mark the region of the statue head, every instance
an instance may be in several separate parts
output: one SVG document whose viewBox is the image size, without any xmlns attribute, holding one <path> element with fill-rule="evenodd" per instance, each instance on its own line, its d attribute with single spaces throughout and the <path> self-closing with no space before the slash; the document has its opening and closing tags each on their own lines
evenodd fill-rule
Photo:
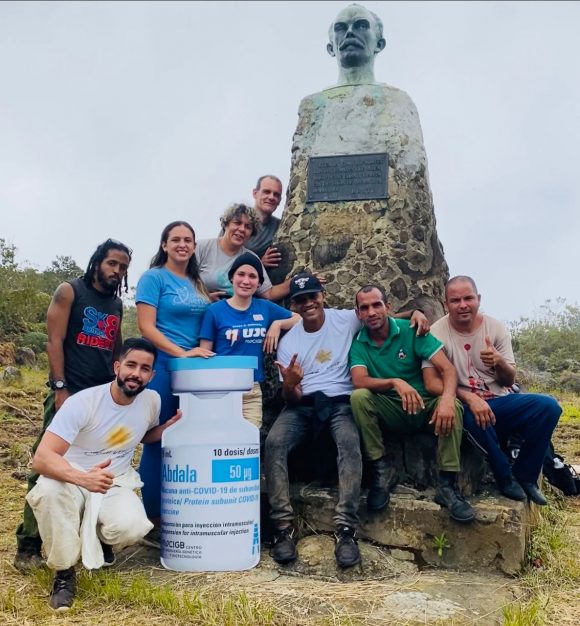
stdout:
<svg viewBox="0 0 580 626">
<path fill-rule="evenodd" d="M 326 49 L 330 55 L 337 58 L 339 69 L 339 84 L 351 84 L 374 83 L 374 58 L 385 46 L 382 22 L 378 16 L 361 5 L 351 4 L 340 12 L 329 28 L 329 42 Z"/>
</svg>

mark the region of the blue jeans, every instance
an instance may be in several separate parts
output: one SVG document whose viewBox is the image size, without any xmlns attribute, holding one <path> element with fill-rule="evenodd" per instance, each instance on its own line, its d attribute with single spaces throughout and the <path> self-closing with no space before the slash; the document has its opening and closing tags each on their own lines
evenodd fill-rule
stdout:
<svg viewBox="0 0 580 626">
<path fill-rule="evenodd" d="M 288 470 L 288 453 L 313 433 L 317 419 L 314 407 L 297 405 L 290 407 L 286 406 L 273 425 L 266 439 L 265 446 L 265 471 L 268 487 L 268 494 L 271 510 L 271 518 L 276 526 L 282 527 L 293 521 L 294 515 L 290 500 Z M 358 524 L 358 512 L 362 471 L 362 463 L 359 434 L 352 415 L 350 405 L 344 402 L 333 405 L 331 414 L 326 423 L 337 448 L 338 486 L 339 495 L 334 518 L 335 525 L 345 525 L 356 528 Z"/>
<path fill-rule="evenodd" d="M 507 457 L 500 447 L 500 442 L 505 442 L 511 434 L 518 434 L 523 440 L 522 447 L 513 468 L 513 475 L 521 481 L 535 483 L 540 475 L 544 456 L 562 411 L 556 400 L 552 396 L 537 394 L 510 394 L 488 400 L 488 403 L 496 418 L 496 425 L 483 430 L 477 424 L 473 415 L 466 405 L 463 419 L 464 427 L 476 443 L 487 453 L 490 466 L 498 483 L 502 483 L 511 476 L 512 470 Z"/>
<path fill-rule="evenodd" d="M 144 484 L 141 490 L 143 501 L 147 516 L 151 519 L 160 517 L 161 463 L 161 442 L 144 444 L 139 469 L 140 477 Z M 158 392 L 161 398 L 160 424 L 164 423 L 174 415 L 178 407 L 178 398 L 171 393 L 171 375 L 167 368 L 167 364 L 170 357 L 165 353 L 159 352 L 155 367 L 156 375 L 147 387 Z"/>
</svg>

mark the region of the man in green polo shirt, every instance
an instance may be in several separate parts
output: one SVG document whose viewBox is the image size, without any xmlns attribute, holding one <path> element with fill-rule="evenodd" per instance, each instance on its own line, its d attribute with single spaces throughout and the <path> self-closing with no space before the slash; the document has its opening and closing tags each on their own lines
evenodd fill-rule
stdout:
<svg viewBox="0 0 580 626">
<path fill-rule="evenodd" d="M 435 502 L 448 508 L 452 518 L 460 522 L 469 522 L 474 519 L 474 513 L 469 503 L 460 495 L 456 483 L 457 473 L 460 467 L 460 448 L 463 428 L 461 403 L 455 397 L 457 376 L 454 368 L 442 350 L 443 344 L 430 334 L 418 336 L 407 320 L 397 319 L 388 316 L 392 309 L 381 286 L 367 285 L 356 294 L 356 314 L 363 326 L 353 341 L 349 354 L 352 380 L 355 389 L 351 397 L 353 414 L 361 433 L 362 448 L 366 459 L 372 461 L 373 479 L 366 503 L 370 510 L 379 511 L 387 506 L 390 496 L 390 468 L 386 459 L 382 430 L 408 434 L 423 430 L 431 430 L 438 438 L 437 463 L 440 470 Z M 423 359 L 431 361 L 445 382 L 441 397 L 430 396 L 424 388 L 421 367 Z"/>
</svg>

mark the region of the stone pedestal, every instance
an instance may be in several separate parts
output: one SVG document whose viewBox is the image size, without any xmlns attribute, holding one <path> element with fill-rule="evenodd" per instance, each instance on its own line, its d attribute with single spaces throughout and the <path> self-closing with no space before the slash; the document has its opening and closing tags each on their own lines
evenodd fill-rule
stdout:
<svg viewBox="0 0 580 626">
<path fill-rule="evenodd" d="M 470 524 L 461 524 L 450 519 L 448 511 L 434 502 L 437 471 L 435 459 L 436 439 L 431 435 L 421 433 L 399 439 L 391 437 L 386 446 L 388 458 L 394 469 L 393 481 L 395 485 L 388 508 L 378 513 L 367 512 L 366 498 L 371 472 L 363 474 L 363 490 L 359 509 L 360 521 L 359 538 L 391 550 L 401 550 L 416 567 L 433 566 L 463 570 L 494 570 L 512 575 L 518 573 L 523 564 L 530 530 L 536 521 L 538 506 L 510 500 L 500 495 L 484 458 L 466 438 L 462 443 L 461 468 L 458 479 L 463 494 L 467 496 L 476 513 L 476 520 Z M 292 503 L 302 535 L 307 536 L 313 532 L 332 533 L 335 527 L 333 519 L 337 500 L 336 448 L 330 438 L 322 437 L 314 444 L 304 444 L 291 453 L 289 460 Z M 266 485 L 263 483 L 263 538 L 269 541 L 271 530 L 267 514 Z M 444 535 L 448 545 L 439 556 L 435 539 Z"/>
<path fill-rule="evenodd" d="M 276 242 L 283 255 L 283 263 L 272 275 L 276 283 L 287 275 L 305 268 L 326 275 L 329 306 L 352 307 L 354 294 L 364 283 L 377 282 L 384 286 L 396 311 L 402 308 L 421 308 L 434 320 L 442 315 L 443 288 L 449 272 L 437 234 L 422 133 L 416 108 L 405 92 L 389 86 L 375 84 L 335 87 L 305 98 L 300 105 L 298 125 L 293 139 L 291 171 L 286 204 Z M 318 156 L 377 153 L 389 153 L 388 194 L 387 199 L 307 203 L 307 169 L 309 156 Z"/>
<path fill-rule="evenodd" d="M 366 509 L 366 490 L 361 501 L 360 511 L 361 523 L 357 536 L 376 545 L 404 551 L 408 560 L 420 567 L 431 566 L 464 570 L 495 570 L 511 575 L 517 574 L 523 566 L 529 532 L 538 513 L 536 506 L 512 501 L 498 495 L 492 491 L 469 498 L 476 514 L 476 520 L 470 524 L 460 524 L 450 519 L 448 512 L 433 501 L 434 489 L 420 491 L 404 486 L 398 486 L 392 495 L 389 507 L 380 513 L 369 513 Z M 304 534 L 315 532 L 332 532 L 334 528 L 333 517 L 337 496 L 336 489 L 322 488 L 316 485 L 294 484 L 291 491 L 293 506 L 297 514 L 304 524 Z M 437 547 L 437 538 L 441 538 L 444 533 L 446 542 L 440 556 Z"/>
</svg>

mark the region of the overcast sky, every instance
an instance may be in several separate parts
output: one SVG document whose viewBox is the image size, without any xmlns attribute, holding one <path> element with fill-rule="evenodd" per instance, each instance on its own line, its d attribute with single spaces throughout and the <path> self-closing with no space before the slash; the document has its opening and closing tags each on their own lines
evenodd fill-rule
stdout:
<svg viewBox="0 0 580 626">
<path fill-rule="evenodd" d="M 328 25 L 347 2 L 0 2 L 0 235 L 18 247 L 18 260 L 43 269 L 58 255 L 71 255 L 83 268 L 97 244 L 108 237 L 120 239 L 135 249 L 129 284 L 134 285 L 158 247 L 160 232 L 169 221 L 182 218 L 193 224 L 199 239 L 217 234 L 219 216 L 232 201 L 250 201 L 255 179 L 272 172 L 288 183 L 291 144 L 300 98 L 336 83 L 337 63 L 326 52 Z M 533 314 L 546 299 L 561 297 L 577 303 L 580 260 L 580 186 L 578 182 L 580 134 L 580 3 L 574 2 L 361 2 L 383 19 L 387 44 L 375 63 L 376 80 L 404 89 L 417 105 L 425 140 L 438 232 L 452 274 L 471 274 L 477 281 L 486 311 L 506 321 Z"/>
</svg>

